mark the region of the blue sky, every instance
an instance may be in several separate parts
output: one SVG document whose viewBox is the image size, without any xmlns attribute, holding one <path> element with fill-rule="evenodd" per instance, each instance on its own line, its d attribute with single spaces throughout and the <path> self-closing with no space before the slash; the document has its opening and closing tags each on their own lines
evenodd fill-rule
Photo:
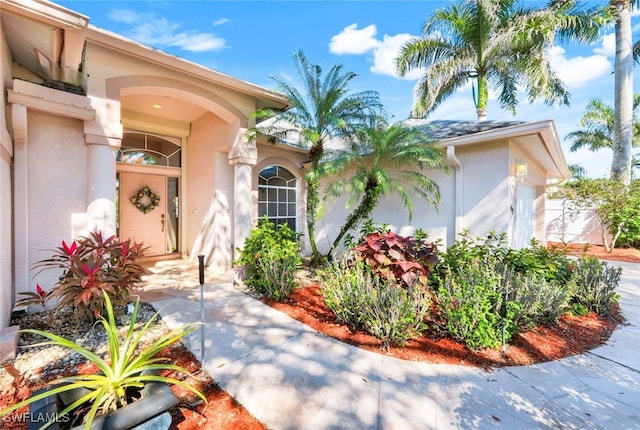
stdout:
<svg viewBox="0 0 640 430">
<path fill-rule="evenodd" d="M 450 1 L 243 1 L 77 1 L 69 0 L 56 3 L 90 17 L 91 24 L 246 81 L 269 88 L 275 88 L 269 76 L 276 76 L 296 82 L 293 52 L 302 49 L 311 63 L 320 65 L 326 70 L 336 64 L 342 64 L 344 69 L 358 74 L 352 85 L 353 91 L 374 90 L 378 92 L 387 111 L 398 120 L 406 118 L 411 110 L 413 88 L 417 80 L 416 76 L 398 77 L 393 67 L 393 60 L 400 46 L 410 38 L 419 35 L 423 24 L 436 8 L 446 7 Z M 499 108 L 494 100 L 490 102 L 488 116 L 492 120 L 555 120 L 568 163 L 582 164 L 592 177 L 609 176 L 611 153 L 605 150 L 594 153 L 585 150 L 574 153 L 568 151 L 569 143 L 563 136 L 579 127 L 577 123 L 590 99 L 597 97 L 613 106 L 614 28 L 606 29 L 601 40 L 591 45 L 570 45 L 554 46 L 550 52 L 553 66 L 571 93 L 571 107 L 549 107 L 540 102 L 529 104 L 523 93 L 515 117 Z M 470 87 L 461 90 L 440 106 L 429 118 L 471 120 L 476 118 Z M 640 29 L 640 16 L 634 12 L 632 23 L 635 37 Z M 634 80 L 634 92 L 640 92 L 640 82 L 637 76 Z M 544 5 L 546 1 L 525 1 L 527 5 Z M 607 4 L 606 0 L 601 1 L 588 4 Z"/>
</svg>

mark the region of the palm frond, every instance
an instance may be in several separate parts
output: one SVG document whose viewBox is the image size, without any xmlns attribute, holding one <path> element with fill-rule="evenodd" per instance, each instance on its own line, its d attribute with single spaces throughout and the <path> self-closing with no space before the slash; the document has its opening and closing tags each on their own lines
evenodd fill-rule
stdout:
<svg viewBox="0 0 640 430">
<path fill-rule="evenodd" d="M 525 7 L 515 0 L 468 0 L 435 10 L 424 26 L 421 36 L 410 40 L 403 45 L 395 61 L 397 70 L 402 76 L 414 69 L 424 69 L 424 73 L 414 90 L 414 116 L 421 117 L 430 113 L 444 100 L 467 82 L 471 73 L 476 74 L 479 80 L 487 78 L 492 89 L 500 89 L 499 99 L 501 107 L 514 113 L 518 103 L 518 86 L 525 86 L 529 102 L 541 99 L 548 105 L 569 104 L 570 96 L 563 83 L 554 73 L 549 64 L 546 49 L 560 41 L 572 40 L 582 42 L 594 42 L 607 19 L 606 8 L 595 6 L 584 6 L 575 0 L 552 0 L 544 7 Z"/>
</svg>

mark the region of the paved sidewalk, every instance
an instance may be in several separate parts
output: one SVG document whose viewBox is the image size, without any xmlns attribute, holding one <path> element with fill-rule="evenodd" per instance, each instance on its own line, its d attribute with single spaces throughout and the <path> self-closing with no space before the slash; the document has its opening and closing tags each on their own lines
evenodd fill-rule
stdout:
<svg viewBox="0 0 640 430">
<path fill-rule="evenodd" d="M 623 266 L 623 275 L 619 290 L 621 307 L 628 324 L 616 330 L 606 344 L 583 355 L 531 366 L 499 368 L 490 372 L 470 367 L 410 362 L 359 349 L 330 338 L 238 291 L 229 282 L 210 280 L 205 284 L 205 355 L 203 364 L 217 383 L 250 411 L 253 415 L 272 429 L 522 429 L 545 428 L 570 429 L 640 429 L 640 264 L 608 263 Z M 185 263 L 160 263 L 154 268 L 158 273 L 148 277 L 142 298 L 153 303 L 169 326 L 200 320 L 200 289 L 196 270 Z M 200 330 L 184 341 L 200 359 Z"/>
</svg>

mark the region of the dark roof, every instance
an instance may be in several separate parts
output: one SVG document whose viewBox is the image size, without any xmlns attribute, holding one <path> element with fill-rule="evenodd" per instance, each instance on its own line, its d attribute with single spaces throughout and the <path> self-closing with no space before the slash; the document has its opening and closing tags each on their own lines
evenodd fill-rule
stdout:
<svg viewBox="0 0 640 430">
<path fill-rule="evenodd" d="M 422 119 L 410 119 L 405 121 L 406 124 L 423 130 L 429 138 L 435 141 L 441 141 L 451 138 L 464 136 L 487 131 L 524 124 L 524 121 L 469 121 L 447 120 L 435 120 L 431 121 Z"/>
<path fill-rule="evenodd" d="M 461 120 L 437 120 L 415 119 L 408 119 L 402 122 L 409 126 L 421 129 L 429 140 L 437 142 L 452 138 L 470 135 L 482 132 L 525 124 L 527 121 L 483 121 Z M 310 146 L 290 139 L 278 139 L 278 143 L 294 148 L 308 150 Z"/>
</svg>

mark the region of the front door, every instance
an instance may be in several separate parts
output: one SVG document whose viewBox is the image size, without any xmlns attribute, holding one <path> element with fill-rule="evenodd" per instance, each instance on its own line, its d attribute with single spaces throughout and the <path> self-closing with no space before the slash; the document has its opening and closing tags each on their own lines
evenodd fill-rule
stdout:
<svg viewBox="0 0 640 430">
<path fill-rule="evenodd" d="M 147 249 L 146 256 L 166 255 L 167 251 L 166 233 L 167 225 L 167 176 L 137 173 L 120 172 L 120 194 L 119 198 L 120 204 L 120 239 L 125 240 L 130 238 L 143 245 Z M 151 200 L 156 197 L 155 201 Z"/>
</svg>

